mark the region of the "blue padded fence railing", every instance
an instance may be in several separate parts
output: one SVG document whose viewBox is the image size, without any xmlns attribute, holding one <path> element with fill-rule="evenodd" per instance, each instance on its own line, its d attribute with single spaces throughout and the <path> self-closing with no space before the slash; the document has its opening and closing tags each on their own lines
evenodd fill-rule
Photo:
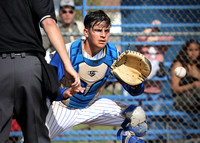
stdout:
<svg viewBox="0 0 200 143">
<path fill-rule="evenodd" d="M 175 41 L 169 41 L 165 42 L 163 41 L 151 42 L 147 42 L 131 41 L 126 41 L 114 42 L 110 42 L 113 43 L 115 45 L 119 45 L 123 46 L 132 45 L 136 46 L 147 45 L 167 45 L 171 46 L 175 45 L 179 45 L 179 46 L 184 44 L 186 42 L 183 40 L 181 41 L 177 40 Z M 168 35 L 174 36 L 174 35 L 176 36 L 181 34 L 182 36 L 186 35 L 184 36 L 192 36 L 190 35 L 196 36 L 200 36 L 200 32 L 187 32 L 173 33 L 165 32 L 165 34 L 163 32 L 163 35 Z M 144 35 L 144 33 L 138 32 L 130 32 L 132 33 L 126 32 L 121 33 L 123 34 L 111 34 L 111 36 L 135 36 Z M 76 33 L 72 34 L 68 33 L 63 33 L 61 34 L 67 36 L 71 35 L 75 36 L 79 36 L 81 35 L 82 37 L 82 34 L 78 34 Z M 154 32 L 156 33 L 146 34 L 149 35 L 159 35 L 159 33 L 158 33 Z"/>
<path fill-rule="evenodd" d="M 87 4 L 87 0 L 83 0 L 82 2 L 82 6 L 76 6 L 74 7 L 78 10 L 82 10 L 82 15 L 84 18 L 87 13 L 87 10 L 94 10 L 98 9 L 107 10 L 139 10 L 144 9 L 144 10 L 148 9 L 152 9 L 154 10 L 158 9 L 158 10 L 160 9 L 165 10 L 163 9 L 167 10 L 169 9 L 186 10 L 191 9 L 189 10 L 198 9 L 200 8 L 200 5 L 148 5 L 142 6 L 144 5 L 139 6 L 133 5 L 135 6 L 128 5 L 130 6 L 122 6 L 124 5 L 116 6 L 88 6 Z M 60 8 L 58 7 L 60 6 L 56 7 L 56 9 Z"/>
<path fill-rule="evenodd" d="M 68 131 L 62 132 L 60 136 L 53 139 L 52 141 L 114 141 L 119 140 L 116 135 L 117 134 L 117 130 L 70 130 Z M 169 140 L 176 139 L 183 139 L 185 138 L 184 135 L 189 134 L 196 134 L 200 135 L 200 130 L 196 129 L 179 130 L 163 129 L 153 129 L 147 131 L 147 136 L 145 136 L 145 140 L 157 140 L 163 138 L 163 140 L 167 136 Z M 15 131 L 17 132 L 12 132 L 11 131 L 10 136 L 20 136 L 23 134 L 19 131 Z"/>
<path fill-rule="evenodd" d="M 133 10 L 148 9 L 154 9 L 152 10 L 161 9 L 179 9 L 183 10 L 186 9 L 184 10 L 193 9 L 199 9 L 200 7 L 200 5 L 148 5 L 142 6 L 144 5 L 139 6 L 133 5 L 135 6 L 121 6 L 123 5 L 119 6 L 90 6 L 85 5 L 81 6 L 76 6 L 76 10 L 77 9 L 81 10 L 84 6 L 86 11 L 86 9 L 89 10 L 89 9 L 92 10 L 100 9 L 107 10 Z"/>
<path fill-rule="evenodd" d="M 117 130 L 98 130 L 82 131 L 78 130 L 80 131 L 67 131 L 62 133 L 61 136 L 70 136 L 68 137 L 57 137 L 52 141 L 98 141 L 109 141 L 120 140 L 116 138 Z M 154 130 L 150 130 L 147 132 L 147 136 L 144 138 L 147 140 L 154 140 L 162 138 L 165 138 L 166 134 L 169 138 L 170 139 L 182 139 L 185 137 L 181 134 L 200 134 L 200 132 L 198 129 L 180 130 L 175 130 L 157 129 L 152 129 Z M 82 136 L 83 137 L 72 137 L 73 136 L 80 136 L 81 134 Z M 85 137 L 84 138 L 83 136 L 87 136 Z M 100 136 L 101 135 L 103 136 Z"/>
<path fill-rule="evenodd" d="M 184 41 L 178 41 L 164 42 L 138 42 L 132 41 L 134 42 L 126 41 L 128 42 L 125 41 L 123 42 L 111 42 L 115 45 L 120 45 L 125 46 L 130 44 L 131 45 L 141 46 L 142 45 L 171 45 L 169 46 L 176 45 L 183 45 L 184 43 Z"/>
</svg>

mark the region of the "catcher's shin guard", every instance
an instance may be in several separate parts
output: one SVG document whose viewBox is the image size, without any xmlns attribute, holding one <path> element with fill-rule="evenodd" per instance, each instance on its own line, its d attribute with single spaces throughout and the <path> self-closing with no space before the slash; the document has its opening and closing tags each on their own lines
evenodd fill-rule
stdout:
<svg viewBox="0 0 200 143">
<path fill-rule="evenodd" d="M 124 122 L 121 125 L 122 129 L 119 130 L 117 136 L 119 137 L 121 133 L 121 131 L 127 131 L 131 134 L 127 136 L 123 136 L 124 139 L 122 139 L 122 143 L 123 143 L 123 140 L 125 141 L 124 143 L 142 143 L 145 141 L 142 138 L 146 135 L 147 129 L 146 118 L 144 110 L 139 106 L 130 105 L 130 106 L 123 111 L 122 114 L 125 118 Z M 135 142 L 132 141 L 136 140 L 135 141 Z M 131 141 L 133 142 L 128 142 Z"/>
<path fill-rule="evenodd" d="M 132 135 L 128 136 L 122 136 L 122 143 L 145 143 L 145 141 L 144 140 L 139 138 L 135 136 L 130 136 Z"/>
</svg>

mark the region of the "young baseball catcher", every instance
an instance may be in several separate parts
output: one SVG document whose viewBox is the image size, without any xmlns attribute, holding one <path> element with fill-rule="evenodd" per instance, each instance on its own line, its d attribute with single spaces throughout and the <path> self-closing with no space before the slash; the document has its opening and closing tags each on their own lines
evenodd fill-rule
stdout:
<svg viewBox="0 0 200 143">
<path fill-rule="evenodd" d="M 144 111 L 140 106 L 130 105 L 123 105 L 106 98 L 97 98 L 100 89 L 106 81 L 112 74 L 132 96 L 136 96 L 144 92 L 144 87 L 143 82 L 150 73 L 151 69 L 151 65 L 148 59 L 145 58 L 142 54 L 128 50 L 120 54 L 116 47 L 107 41 L 110 35 L 110 29 L 111 25 L 110 18 L 101 10 L 98 11 L 90 12 L 85 16 L 84 23 L 85 28 L 84 30 L 85 40 L 80 39 L 72 43 L 65 44 L 70 58 L 70 59 L 75 70 L 79 73 L 81 80 L 81 86 L 85 89 L 83 93 L 79 92 L 77 93 L 76 89 L 70 88 L 66 83 L 65 74 L 62 62 L 57 53 L 54 53 L 50 63 L 58 68 L 58 75 L 61 86 L 60 87 L 60 96 L 53 103 L 49 105 L 49 112 L 46 119 L 46 124 L 49 130 L 49 137 L 52 139 L 67 129 L 79 124 L 111 126 L 121 126 L 122 128 L 119 132 L 119 136 L 122 130 L 123 132 L 122 143 L 144 143 L 144 137 L 147 131 L 146 117 Z"/>
</svg>

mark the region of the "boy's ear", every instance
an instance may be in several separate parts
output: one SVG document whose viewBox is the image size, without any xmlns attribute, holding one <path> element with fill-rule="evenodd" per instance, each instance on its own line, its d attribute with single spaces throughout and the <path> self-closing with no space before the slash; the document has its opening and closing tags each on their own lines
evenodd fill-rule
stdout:
<svg viewBox="0 0 200 143">
<path fill-rule="evenodd" d="M 89 30 L 85 28 L 84 29 L 84 34 L 87 39 L 88 35 Z"/>
</svg>

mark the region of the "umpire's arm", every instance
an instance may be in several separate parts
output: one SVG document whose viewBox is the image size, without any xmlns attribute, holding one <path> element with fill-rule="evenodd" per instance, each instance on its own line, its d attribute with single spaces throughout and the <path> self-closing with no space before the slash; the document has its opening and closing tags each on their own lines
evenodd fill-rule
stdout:
<svg viewBox="0 0 200 143">
<path fill-rule="evenodd" d="M 48 17 L 43 20 L 42 19 L 41 25 L 46 33 L 51 43 L 59 55 L 61 59 L 64 66 L 64 70 L 69 74 L 66 74 L 67 79 L 70 80 L 74 79 L 74 84 L 73 82 L 72 86 L 80 86 L 80 78 L 76 71 L 74 70 L 72 66 L 66 50 L 64 41 L 60 31 L 55 20 L 55 19 Z"/>
</svg>

